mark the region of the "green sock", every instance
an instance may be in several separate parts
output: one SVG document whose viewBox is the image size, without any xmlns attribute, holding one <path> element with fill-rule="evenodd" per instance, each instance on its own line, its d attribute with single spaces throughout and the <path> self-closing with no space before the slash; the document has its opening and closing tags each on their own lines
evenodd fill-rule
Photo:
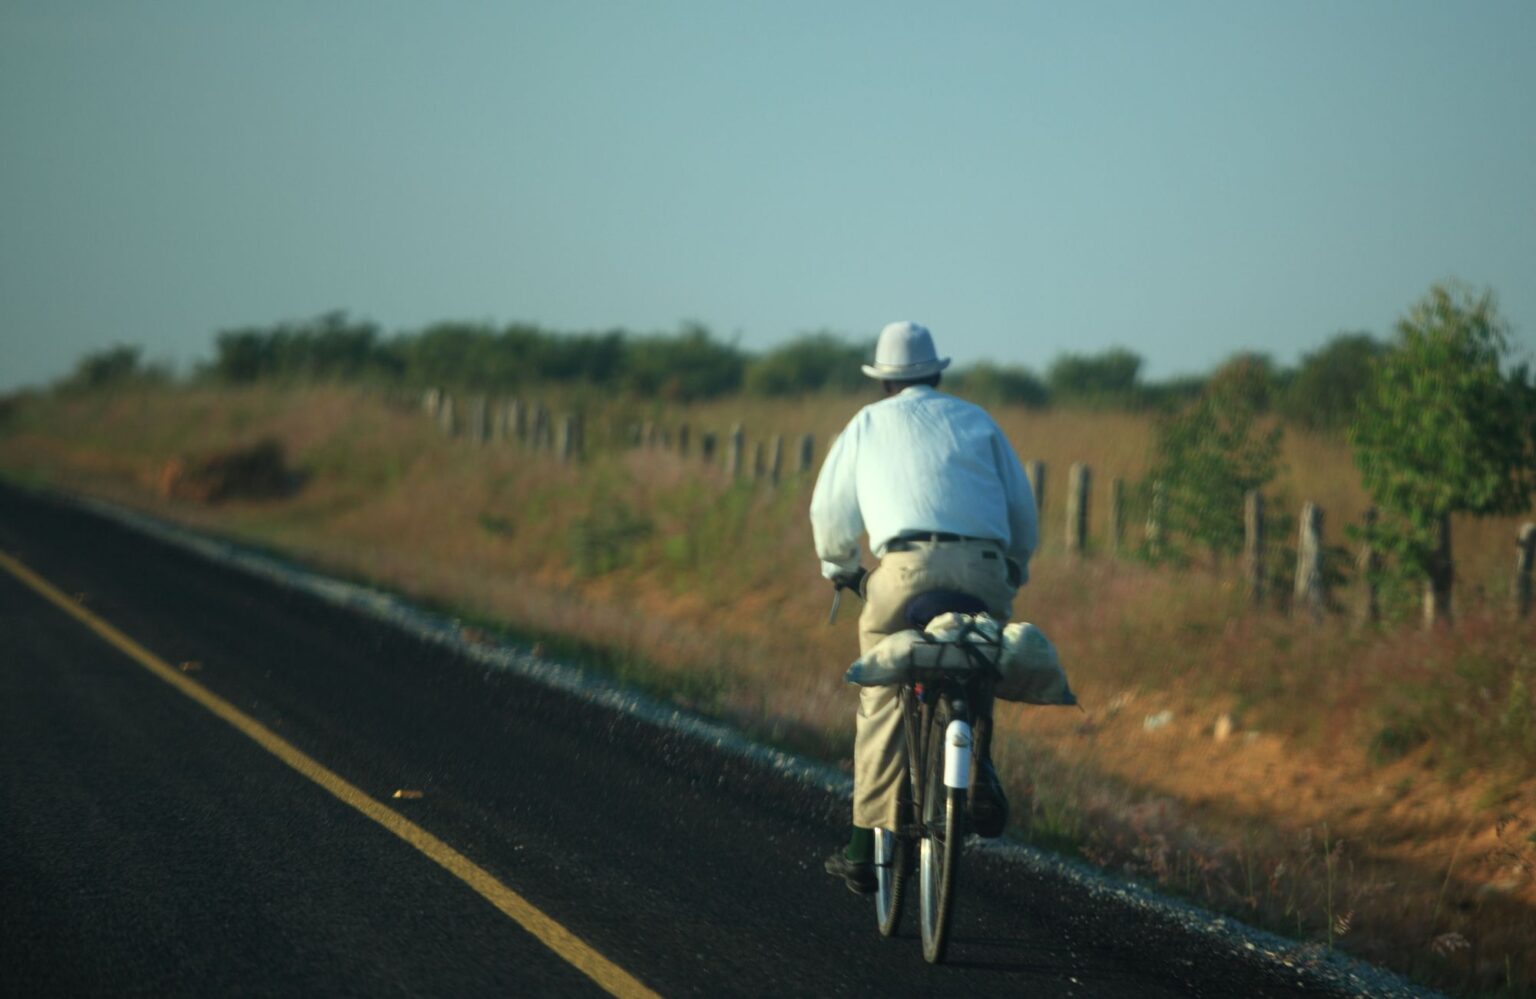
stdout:
<svg viewBox="0 0 1536 999">
<path fill-rule="evenodd" d="M 873 829 L 854 826 L 849 843 L 845 850 L 845 855 L 848 860 L 857 863 L 867 863 L 873 861 L 874 841 L 874 833 Z"/>
</svg>

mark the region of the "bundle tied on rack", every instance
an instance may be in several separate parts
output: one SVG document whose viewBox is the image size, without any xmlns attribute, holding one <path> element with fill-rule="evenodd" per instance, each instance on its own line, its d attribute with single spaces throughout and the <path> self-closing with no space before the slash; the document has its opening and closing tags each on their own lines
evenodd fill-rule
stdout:
<svg viewBox="0 0 1536 999">
<path fill-rule="evenodd" d="M 862 686 L 886 686 L 920 679 L 922 673 L 937 671 L 956 673 L 971 669 L 993 669 L 997 675 L 993 692 L 999 699 L 1041 705 L 1077 705 L 1077 700 L 1068 683 L 1056 649 L 1040 629 L 1028 622 L 1016 622 L 1003 628 L 988 614 L 972 615 L 952 612 L 935 617 L 923 631 L 908 629 L 890 634 L 849 667 L 844 678 L 847 683 Z"/>
</svg>

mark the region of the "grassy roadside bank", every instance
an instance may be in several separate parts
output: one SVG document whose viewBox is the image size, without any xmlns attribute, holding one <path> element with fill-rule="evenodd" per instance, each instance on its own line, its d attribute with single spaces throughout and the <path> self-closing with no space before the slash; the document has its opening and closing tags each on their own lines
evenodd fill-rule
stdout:
<svg viewBox="0 0 1536 999">
<path fill-rule="evenodd" d="M 1018 613 L 1042 625 L 1062 649 L 1085 712 L 1008 708 L 1000 718 L 999 762 L 1016 798 L 1019 836 L 1087 857 L 1270 928 L 1351 951 L 1451 989 L 1527 995 L 1536 972 L 1536 728 L 1529 691 L 1536 682 L 1533 626 L 1510 624 L 1496 599 L 1477 600 L 1476 585 L 1497 594 L 1510 524 L 1470 525 L 1457 536 L 1461 575 L 1471 589 L 1455 631 L 1427 636 L 1408 626 L 1365 632 L 1339 619 L 1321 627 L 1250 609 L 1231 575 L 1207 569 L 1177 572 L 1099 556 L 1078 562 L 1062 557 L 1050 514 L 1063 505 L 1047 488 L 1047 540 Z M 824 628 L 828 590 L 817 580 L 805 512 L 810 482 L 791 478 L 776 489 L 727 481 L 667 452 L 599 452 L 578 468 L 514 449 L 443 440 L 415 407 L 354 389 L 254 389 L 235 392 L 192 389 L 21 400 L 0 422 L 0 472 L 110 499 L 294 553 L 314 564 L 488 621 L 565 636 L 608 650 L 607 669 L 765 738 L 836 761 L 851 748 L 853 696 L 838 679 L 856 650 L 852 614 Z M 274 436 L 306 481 L 286 499 L 202 505 L 163 501 L 156 490 L 166 460 Z M 1016 411 L 999 414 L 1022 456 L 1045 458 L 1055 470 L 1082 459 L 1127 478 L 1139 473 L 1150 429 L 1135 415 Z M 1337 446 L 1320 439 L 1293 439 L 1282 494 L 1320 501 L 1345 521 L 1365 504 Z M 828 440 L 862 400 L 827 398 L 785 409 L 723 400 L 689 411 L 694 425 L 724 428 L 737 421 Z"/>
</svg>

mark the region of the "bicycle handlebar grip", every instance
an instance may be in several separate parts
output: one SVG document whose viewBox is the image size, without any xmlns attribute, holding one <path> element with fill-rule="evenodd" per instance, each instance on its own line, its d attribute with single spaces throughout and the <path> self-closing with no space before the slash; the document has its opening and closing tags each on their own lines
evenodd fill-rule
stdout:
<svg viewBox="0 0 1536 999">
<path fill-rule="evenodd" d="M 842 590 L 847 589 L 858 593 L 868 571 L 861 566 L 856 571 L 845 574 L 841 573 L 833 577 L 832 580 L 835 590 Z"/>
</svg>

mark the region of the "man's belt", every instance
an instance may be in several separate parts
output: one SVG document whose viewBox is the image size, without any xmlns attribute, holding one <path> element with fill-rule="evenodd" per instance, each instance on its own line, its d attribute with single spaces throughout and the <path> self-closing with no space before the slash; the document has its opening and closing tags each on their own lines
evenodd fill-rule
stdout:
<svg viewBox="0 0 1536 999">
<path fill-rule="evenodd" d="M 938 542 L 942 543 L 969 542 L 982 542 L 999 545 L 997 539 L 966 536 L 945 532 L 904 532 L 885 546 L 886 553 L 912 550 L 914 542 Z"/>
</svg>

